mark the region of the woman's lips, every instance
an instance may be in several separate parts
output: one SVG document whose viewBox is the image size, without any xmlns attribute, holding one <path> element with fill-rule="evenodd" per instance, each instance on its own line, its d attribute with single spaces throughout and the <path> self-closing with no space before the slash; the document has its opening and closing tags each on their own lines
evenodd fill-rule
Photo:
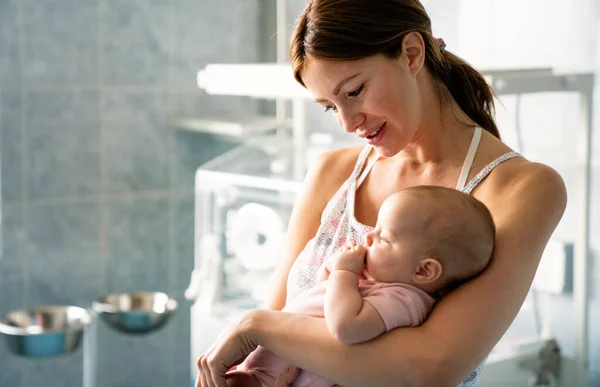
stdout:
<svg viewBox="0 0 600 387">
<path fill-rule="evenodd" d="M 383 136 L 385 131 L 386 123 L 384 123 L 380 128 L 377 134 L 373 137 L 366 137 L 367 142 L 372 145 L 376 144 L 381 141 L 381 139 Z"/>
</svg>

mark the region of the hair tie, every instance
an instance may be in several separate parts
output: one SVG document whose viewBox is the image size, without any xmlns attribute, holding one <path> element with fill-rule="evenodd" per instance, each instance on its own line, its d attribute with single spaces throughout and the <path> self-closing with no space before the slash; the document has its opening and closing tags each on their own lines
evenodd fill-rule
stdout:
<svg viewBox="0 0 600 387">
<path fill-rule="evenodd" d="M 437 40 L 439 47 L 441 53 L 443 54 L 445 51 L 446 45 L 445 41 L 441 38 L 437 38 L 436 40 Z"/>
</svg>

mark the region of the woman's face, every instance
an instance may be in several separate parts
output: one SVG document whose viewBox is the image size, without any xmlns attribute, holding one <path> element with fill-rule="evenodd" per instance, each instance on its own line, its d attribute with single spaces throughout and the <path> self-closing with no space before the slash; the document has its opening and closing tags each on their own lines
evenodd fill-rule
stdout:
<svg viewBox="0 0 600 387">
<path fill-rule="evenodd" d="M 381 55 L 377 55 L 353 61 L 335 61 L 319 59 L 310 59 L 301 73 L 302 79 L 309 90 L 314 95 L 315 101 L 334 114 L 337 121 L 347 132 L 356 134 L 375 147 L 380 154 L 386 157 L 391 157 L 406 147 L 415 137 L 421 124 L 422 108 L 415 67 L 408 55 L 402 54 L 396 59 L 391 59 Z"/>
</svg>

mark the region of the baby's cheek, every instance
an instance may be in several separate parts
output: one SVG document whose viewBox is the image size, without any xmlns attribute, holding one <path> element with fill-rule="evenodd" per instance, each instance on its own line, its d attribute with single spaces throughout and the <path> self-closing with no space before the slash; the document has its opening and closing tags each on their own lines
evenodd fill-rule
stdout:
<svg viewBox="0 0 600 387">
<path fill-rule="evenodd" d="M 370 247 L 366 249 L 366 253 L 365 255 L 369 263 L 375 261 L 377 256 L 377 250 L 374 246 L 370 246 Z"/>
</svg>

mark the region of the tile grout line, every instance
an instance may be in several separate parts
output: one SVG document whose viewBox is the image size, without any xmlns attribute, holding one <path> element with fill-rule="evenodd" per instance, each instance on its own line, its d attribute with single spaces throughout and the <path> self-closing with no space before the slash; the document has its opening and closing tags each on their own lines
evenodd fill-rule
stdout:
<svg viewBox="0 0 600 387">
<path fill-rule="evenodd" d="M 20 75 L 21 90 L 20 94 L 21 114 L 20 120 L 21 120 L 21 190 L 22 224 L 24 234 L 22 250 L 26 252 L 26 248 L 25 244 L 28 239 L 28 182 L 28 144 L 29 136 L 27 115 L 28 101 L 24 86 L 25 82 L 25 76 L 23 72 L 26 60 L 26 45 L 25 28 L 23 20 L 23 2 L 26 0 L 18 0 L 19 46 L 19 53 L 21 70 Z M 23 294 L 23 300 L 24 304 L 28 304 L 29 300 L 29 290 L 30 286 L 28 254 L 23 254 L 23 284 L 25 288 Z"/>
<path fill-rule="evenodd" d="M 102 13 L 103 5 L 102 0 L 97 0 L 97 48 L 97 83 L 99 128 L 99 155 L 100 181 L 99 204 L 100 225 L 99 230 L 100 279 L 100 293 L 104 295 L 107 291 L 107 245 L 108 221 L 107 206 L 106 189 L 107 181 L 106 176 L 105 149 L 104 144 L 105 140 L 103 107 L 105 95 L 102 87 L 103 61 L 104 24 L 102 20 Z"/>
<path fill-rule="evenodd" d="M 21 142 L 20 146 L 21 150 L 21 197 L 22 201 L 21 206 L 22 211 L 21 215 L 22 219 L 22 237 L 19 242 L 19 251 L 22 263 L 21 274 L 23 291 L 22 296 L 22 305 L 29 307 L 30 295 L 29 249 L 27 247 L 29 238 L 28 221 L 28 168 L 28 126 L 26 110 L 28 105 L 28 101 L 25 89 L 25 75 L 23 71 L 26 67 L 26 41 L 24 21 L 24 0 L 18 0 L 18 9 L 17 13 L 19 40 L 20 78 L 20 112 Z M 31 382 L 30 377 L 30 372 L 26 372 L 25 366 L 20 368 L 23 385 L 25 387 L 29 386 Z"/>
<path fill-rule="evenodd" d="M 138 200 L 167 199 L 171 195 L 178 199 L 189 197 L 193 195 L 193 188 L 181 189 L 145 191 L 106 193 L 102 195 L 107 202 L 128 202 Z M 61 205 L 91 203 L 100 201 L 100 194 L 87 194 L 89 195 L 71 196 L 64 196 L 53 198 L 30 200 L 28 202 L 28 207 L 36 207 L 50 205 Z M 23 205 L 23 200 L 13 200 L 5 203 L 15 205 Z"/>
<path fill-rule="evenodd" d="M 168 189 L 169 193 L 168 198 L 169 203 L 168 208 L 169 257 L 169 293 L 172 293 L 175 285 L 178 269 L 178 252 L 176 247 L 175 228 L 175 210 L 176 204 L 175 195 L 170 192 L 176 178 L 174 150 L 174 131 L 167 127 L 168 136 L 168 180 L 169 184 Z M 167 2 L 169 15 L 168 30 L 168 48 L 166 100 L 166 125 L 170 125 L 172 118 L 172 103 L 173 96 L 170 91 L 173 75 L 173 57 L 175 38 L 175 0 L 170 0 Z M 169 333 L 169 353 L 168 357 L 172 364 L 176 364 L 176 337 L 175 333 L 176 329 L 171 329 Z M 169 373 L 168 377 L 169 385 L 174 386 L 176 381 L 175 367 L 168 367 Z"/>
<path fill-rule="evenodd" d="M 96 51 L 97 59 L 97 78 L 96 83 L 98 100 L 97 101 L 99 145 L 99 159 L 100 185 L 98 194 L 99 198 L 99 213 L 100 221 L 98 233 L 99 242 L 100 280 L 100 293 L 98 296 L 108 293 L 107 284 L 107 277 L 108 243 L 107 239 L 108 229 L 107 199 L 106 194 L 107 188 L 105 143 L 106 139 L 105 126 L 105 118 L 103 114 L 103 109 L 105 98 L 105 91 L 102 84 L 104 55 L 103 50 L 104 34 L 104 23 L 102 18 L 102 14 L 105 4 L 102 0 L 97 0 L 97 30 L 96 41 L 97 47 Z M 95 384 L 100 385 L 101 361 L 100 343 L 96 343 L 96 366 Z M 95 323 L 100 326 L 100 320 Z"/>
<path fill-rule="evenodd" d="M 192 91 L 188 89 L 171 85 L 172 86 L 150 85 L 106 85 L 100 84 L 100 89 L 107 91 L 114 91 L 130 93 L 171 92 L 176 92 L 183 95 L 197 96 L 201 92 Z M 34 85 L 32 86 L 26 85 L 22 87 L 14 87 L 12 86 L 3 88 L 4 91 L 10 91 L 17 92 L 23 90 L 26 92 L 58 92 L 95 91 L 98 89 L 98 85 L 74 85 L 63 86 L 59 85 Z"/>
<path fill-rule="evenodd" d="M 166 91 L 166 86 L 148 85 L 111 85 L 113 84 L 104 85 L 100 82 L 95 85 L 86 84 L 80 85 L 69 85 L 65 86 L 57 85 L 49 85 L 31 86 L 25 87 L 25 90 L 30 91 L 53 92 L 82 91 L 96 91 L 99 87 L 104 90 L 111 91 L 117 91 L 135 93 L 162 92 Z"/>
</svg>

